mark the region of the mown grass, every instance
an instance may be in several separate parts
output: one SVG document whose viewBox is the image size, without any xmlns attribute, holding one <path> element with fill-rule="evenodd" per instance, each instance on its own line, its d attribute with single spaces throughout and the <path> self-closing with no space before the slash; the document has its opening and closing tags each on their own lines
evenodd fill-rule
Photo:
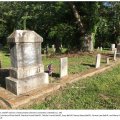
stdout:
<svg viewBox="0 0 120 120">
<path fill-rule="evenodd" d="M 110 71 L 85 79 L 80 80 L 80 81 L 73 84 L 69 85 L 66 87 L 65 88 L 50 99 L 38 105 L 34 105 L 28 108 L 31 109 L 120 109 L 120 66 L 118 66 L 116 67 Z"/>
<path fill-rule="evenodd" d="M 2 64 L 3 69 L 4 68 L 6 68 L 10 67 L 11 62 L 10 61 L 10 56 L 8 50 L 8 48 L 6 47 L 1 50 L 0 51 L 0 60 Z"/>
<path fill-rule="evenodd" d="M 90 67 L 94 67 L 95 61 L 95 60 L 94 56 L 86 55 L 85 56 L 81 56 L 69 57 L 68 60 L 68 67 L 69 65 L 68 70 L 69 74 L 73 74 L 85 71 L 86 70 L 92 68 Z M 59 73 L 60 62 L 60 58 L 56 58 L 56 57 L 49 58 L 43 57 L 43 63 L 45 66 L 46 71 L 47 69 L 47 65 L 51 63 L 52 63 L 53 69 L 53 70 L 55 73 Z"/>
<path fill-rule="evenodd" d="M 81 72 L 83 72 L 93 67 L 95 67 L 95 55 L 87 54 L 83 55 L 79 55 L 71 56 L 68 57 L 68 67 L 69 65 L 68 70 L 69 74 L 75 74 Z M 47 67 L 47 66 L 52 63 L 53 68 L 53 72 L 57 74 L 59 74 L 60 62 L 60 57 L 52 56 L 54 57 L 49 57 L 43 56 L 42 59 L 43 63 L 45 67 L 45 70 L 49 69 Z M 10 58 L 9 54 L 6 50 L 2 50 L 1 52 L 0 50 L 0 59 L 2 62 L 2 66 L 3 68 L 7 68 L 10 67 Z M 102 63 L 101 61 L 102 64 L 105 63 L 105 59 L 102 59 Z"/>
</svg>

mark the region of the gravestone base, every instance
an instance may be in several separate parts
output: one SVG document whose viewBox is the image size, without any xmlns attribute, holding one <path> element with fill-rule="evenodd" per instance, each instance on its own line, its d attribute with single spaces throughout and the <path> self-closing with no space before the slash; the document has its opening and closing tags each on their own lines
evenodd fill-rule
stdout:
<svg viewBox="0 0 120 120">
<path fill-rule="evenodd" d="M 22 79 L 16 79 L 11 77 L 7 77 L 6 80 L 6 89 L 11 92 L 17 95 L 19 95 L 30 91 L 34 89 L 38 88 L 44 84 L 48 84 L 49 83 L 48 74 L 49 73 L 40 73 L 40 74 L 29 77 Z"/>
</svg>

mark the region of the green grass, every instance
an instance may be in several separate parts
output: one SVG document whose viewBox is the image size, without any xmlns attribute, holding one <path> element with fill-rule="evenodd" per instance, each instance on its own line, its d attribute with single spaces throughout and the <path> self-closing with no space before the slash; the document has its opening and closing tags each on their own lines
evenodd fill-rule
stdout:
<svg viewBox="0 0 120 120">
<path fill-rule="evenodd" d="M 76 73 L 81 72 L 92 67 L 95 67 L 92 65 L 95 65 L 95 55 L 89 54 L 82 54 L 84 55 L 79 55 L 71 56 L 68 58 L 69 70 L 68 69 L 69 73 L 69 74 L 73 74 Z M 53 64 L 54 71 L 55 73 L 59 73 L 59 67 L 60 59 L 58 57 L 54 56 L 50 57 L 44 57 L 46 56 L 42 57 L 43 64 L 45 65 L 45 69 L 47 69 L 47 65 L 51 63 Z M 2 66 L 5 67 L 3 68 L 10 67 L 10 58 L 9 54 L 8 50 L 9 51 L 8 47 L 4 47 L 0 52 L 0 59 L 2 62 Z M 106 62 L 104 61 L 106 60 L 102 59 L 102 63 Z M 67 49 L 62 49 L 65 50 Z"/>
<path fill-rule="evenodd" d="M 68 58 L 68 67 L 69 65 L 68 70 L 69 74 L 74 74 L 78 73 L 83 72 L 95 66 L 95 55 L 89 54 L 84 54 L 82 55 L 77 55 L 73 56 L 75 55 L 71 56 L 71 54 Z M 60 55 L 59 57 L 57 56 L 47 57 L 43 56 L 42 59 L 43 63 L 45 67 L 45 70 L 47 70 L 47 67 L 51 62 L 53 66 L 53 72 L 59 76 L 60 60 Z M 7 50 L 9 49 L 5 48 L 1 51 L 0 52 L 0 59 L 2 62 L 2 66 L 3 68 L 7 68 L 10 67 L 10 57 Z M 104 64 L 105 62 L 105 58 L 104 60 L 103 58 L 101 63 Z"/>
<path fill-rule="evenodd" d="M 39 105 L 35 105 L 29 108 L 32 109 L 120 109 L 120 88 L 119 90 L 120 84 L 120 66 L 118 66 L 111 71 L 104 73 L 100 75 L 96 75 L 96 76 L 81 80 L 80 81 L 66 87 L 65 88 L 64 90 L 59 92 L 58 94 L 50 99 Z M 78 73 L 83 72 L 95 66 L 95 53 L 94 55 L 90 54 L 84 54 L 82 55 L 69 56 L 68 60 L 69 68 L 69 74 L 74 74 Z M 56 56 L 52 56 L 54 57 L 43 57 L 42 59 L 46 70 L 48 64 L 52 63 L 53 65 L 54 72 L 59 74 L 59 69 L 60 57 Z M 0 59 L 2 62 L 2 67 L 6 68 L 9 67 L 10 67 L 10 57 L 8 51 L 7 53 L 7 49 L 3 49 L 3 51 L 0 51 Z M 105 63 L 105 59 L 102 58 L 102 65 L 106 64 Z"/>
<path fill-rule="evenodd" d="M 120 66 L 117 66 L 112 70 L 89 78 L 80 80 L 80 81 L 73 84 L 69 85 L 65 88 L 50 99 L 38 105 L 34 105 L 28 108 L 31 109 L 120 109 Z"/>
<path fill-rule="evenodd" d="M 0 59 L 2 63 L 2 67 L 5 68 L 11 67 L 10 66 L 10 58 L 9 54 L 7 50 L 9 49 L 5 48 L 4 49 L 0 51 Z"/>
<path fill-rule="evenodd" d="M 90 67 L 95 67 L 91 65 L 95 64 L 95 58 L 93 56 L 87 55 L 85 56 L 81 56 L 69 57 L 68 60 L 68 66 L 69 66 L 68 70 L 69 74 L 73 74 L 85 71 L 86 70 L 92 68 Z M 60 58 L 53 57 L 51 58 L 47 57 L 49 58 L 44 57 L 42 58 L 43 60 L 43 64 L 45 65 L 45 69 L 47 69 L 47 65 L 51 63 L 52 63 L 54 72 L 57 73 L 59 73 L 59 69 L 60 65 L 59 67 L 60 62 Z"/>
</svg>

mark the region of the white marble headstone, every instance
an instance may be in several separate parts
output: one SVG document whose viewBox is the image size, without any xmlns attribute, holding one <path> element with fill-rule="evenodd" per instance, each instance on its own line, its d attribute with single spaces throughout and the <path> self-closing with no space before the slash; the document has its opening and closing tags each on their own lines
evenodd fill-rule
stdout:
<svg viewBox="0 0 120 120">
<path fill-rule="evenodd" d="M 63 77 L 67 76 L 68 74 L 68 58 L 66 57 L 62 58 L 60 58 L 60 78 Z"/>
<path fill-rule="evenodd" d="M 96 68 L 99 68 L 100 67 L 101 55 L 102 54 L 97 54 L 96 59 Z"/>
<path fill-rule="evenodd" d="M 111 50 L 114 51 L 115 49 L 115 44 L 111 44 Z"/>
</svg>

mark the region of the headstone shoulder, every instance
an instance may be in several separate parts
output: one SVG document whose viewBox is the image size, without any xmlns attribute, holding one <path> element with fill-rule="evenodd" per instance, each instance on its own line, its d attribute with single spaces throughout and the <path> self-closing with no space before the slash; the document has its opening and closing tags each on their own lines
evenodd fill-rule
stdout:
<svg viewBox="0 0 120 120">
<path fill-rule="evenodd" d="M 7 39 L 9 40 L 6 42 L 11 43 L 9 42 L 16 43 L 29 43 L 34 42 L 32 43 L 37 42 L 43 42 L 43 39 L 40 35 L 33 31 L 27 30 L 18 30 L 14 31 Z"/>
</svg>

